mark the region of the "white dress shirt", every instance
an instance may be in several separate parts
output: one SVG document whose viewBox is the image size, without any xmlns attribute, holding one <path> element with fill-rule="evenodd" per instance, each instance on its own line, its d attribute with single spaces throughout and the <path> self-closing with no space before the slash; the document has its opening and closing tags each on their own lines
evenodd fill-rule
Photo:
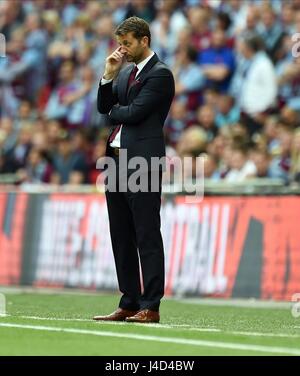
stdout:
<svg viewBox="0 0 300 376">
<path fill-rule="evenodd" d="M 242 182 L 249 177 L 253 177 L 256 176 L 257 170 L 255 165 L 253 161 L 249 160 L 248 160 L 240 170 L 235 169 L 231 169 L 225 177 L 224 181 L 233 183 L 238 182 Z"/>
<path fill-rule="evenodd" d="M 242 110 L 251 116 L 263 112 L 275 104 L 277 93 L 277 80 L 275 70 L 273 64 L 267 55 L 263 52 L 258 52 L 255 56 L 252 62 L 242 85 L 241 92 L 241 104 Z"/>
<path fill-rule="evenodd" d="M 138 69 L 135 77 L 137 77 L 140 73 L 144 67 L 150 60 L 154 55 L 156 53 L 152 52 L 149 56 L 138 64 L 137 63 L 137 67 Z M 114 139 L 110 144 L 110 146 L 116 148 L 120 148 L 121 146 L 121 134 L 123 125 L 121 125 L 121 127 L 119 131 Z M 104 85 L 112 81 L 113 80 L 107 80 L 103 78 L 101 80 L 101 85 Z"/>
</svg>

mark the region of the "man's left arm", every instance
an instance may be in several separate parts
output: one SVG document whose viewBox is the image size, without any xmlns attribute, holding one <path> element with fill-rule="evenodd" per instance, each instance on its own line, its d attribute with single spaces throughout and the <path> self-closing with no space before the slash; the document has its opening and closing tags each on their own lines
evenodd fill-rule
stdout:
<svg viewBox="0 0 300 376">
<path fill-rule="evenodd" d="M 118 105 L 114 105 L 109 116 L 114 122 L 129 124 L 137 124 L 149 116 L 163 102 L 168 98 L 172 99 L 174 95 L 174 79 L 172 74 L 169 70 L 165 69 L 148 78 L 140 92 L 130 105 L 124 106 Z"/>
</svg>

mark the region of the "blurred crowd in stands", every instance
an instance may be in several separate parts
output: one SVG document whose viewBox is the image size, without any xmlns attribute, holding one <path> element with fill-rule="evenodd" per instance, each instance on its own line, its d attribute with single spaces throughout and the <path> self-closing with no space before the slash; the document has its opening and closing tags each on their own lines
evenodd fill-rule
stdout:
<svg viewBox="0 0 300 376">
<path fill-rule="evenodd" d="M 6 57 L 0 57 L 0 174 L 15 173 L 20 183 L 94 184 L 97 178 L 96 160 L 104 155 L 109 123 L 108 116 L 97 113 L 96 102 L 98 85 L 104 70 L 105 59 L 117 46 L 114 36 L 115 27 L 126 18 L 135 14 L 150 23 L 152 35 L 151 47 L 172 70 L 176 81 L 176 95 L 164 128 L 168 157 L 204 157 L 205 177 L 217 181 L 240 182 L 251 177 L 281 179 L 284 184 L 300 182 L 300 52 L 299 44 L 300 34 L 300 0 L 89 0 L 0 0 L 0 32 L 6 37 Z M 196 172 L 192 169 L 191 178 Z"/>
</svg>

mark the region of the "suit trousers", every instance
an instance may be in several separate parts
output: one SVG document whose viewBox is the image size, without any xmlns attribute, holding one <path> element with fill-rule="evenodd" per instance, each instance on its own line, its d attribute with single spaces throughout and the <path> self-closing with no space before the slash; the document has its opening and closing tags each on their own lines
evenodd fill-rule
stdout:
<svg viewBox="0 0 300 376">
<path fill-rule="evenodd" d="M 162 171 L 151 171 L 147 172 L 149 185 L 147 191 L 140 191 L 134 192 L 130 190 L 130 186 L 125 192 L 119 189 L 120 185 L 122 179 L 127 179 L 127 184 L 134 171 L 129 171 L 127 177 L 117 175 L 116 191 L 110 191 L 106 185 L 106 197 L 109 219 L 110 232 L 115 263 L 119 287 L 122 295 L 119 305 L 120 308 L 131 310 L 149 309 L 155 311 L 159 310 L 160 301 L 164 294 L 164 255 L 163 242 L 160 227 L 161 189 Z M 150 191 L 151 176 L 159 177 L 159 190 Z M 118 158 L 116 155 L 114 158 L 118 168 Z"/>
</svg>

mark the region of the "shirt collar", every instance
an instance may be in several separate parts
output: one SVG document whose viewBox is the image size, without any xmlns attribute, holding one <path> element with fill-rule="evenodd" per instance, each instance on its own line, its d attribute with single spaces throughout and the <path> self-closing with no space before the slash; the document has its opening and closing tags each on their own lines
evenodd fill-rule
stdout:
<svg viewBox="0 0 300 376">
<path fill-rule="evenodd" d="M 138 64 L 137 65 L 138 70 L 137 75 L 140 74 L 145 65 L 148 63 L 155 54 L 153 51 L 150 56 L 149 56 Z"/>
</svg>

